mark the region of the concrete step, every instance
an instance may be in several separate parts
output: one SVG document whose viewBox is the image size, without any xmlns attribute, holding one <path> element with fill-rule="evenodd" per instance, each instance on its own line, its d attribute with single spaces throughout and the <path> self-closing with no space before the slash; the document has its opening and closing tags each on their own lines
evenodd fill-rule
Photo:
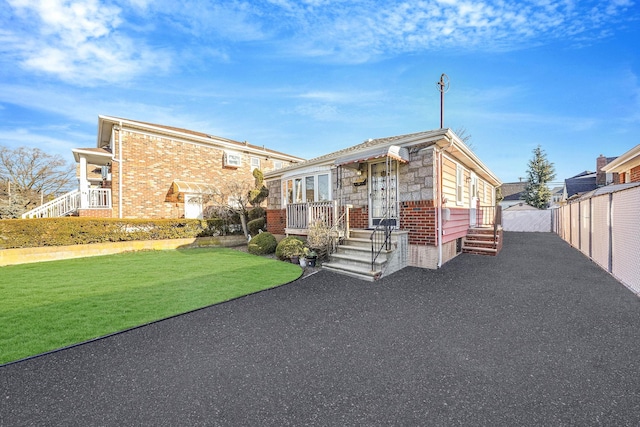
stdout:
<svg viewBox="0 0 640 427">
<path fill-rule="evenodd" d="M 335 262 L 331 262 L 322 264 L 323 269 L 335 272 L 341 274 L 372 282 L 376 280 L 381 274 L 381 270 L 376 271 L 372 271 L 368 268 L 361 267 L 343 264 L 339 262 Z"/>
<path fill-rule="evenodd" d="M 364 239 L 368 241 L 370 241 L 371 234 L 373 233 L 373 230 L 365 229 L 351 229 L 350 232 L 350 237 L 356 239 Z M 396 241 L 396 237 L 392 231 L 390 238 L 392 241 Z M 379 235 L 383 235 L 383 230 L 382 232 L 381 230 L 376 232 Z"/>
<path fill-rule="evenodd" d="M 371 258 L 371 247 L 339 245 L 336 250 L 335 254 L 349 255 L 357 257 L 365 257 L 369 259 Z M 379 259 L 386 260 L 388 254 L 392 253 L 392 250 L 387 251 L 383 249 L 378 256 Z"/>
<path fill-rule="evenodd" d="M 369 247 L 370 250 L 371 245 L 371 241 L 367 238 L 368 239 L 360 238 L 350 237 L 343 240 L 342 245 L 349 246 Z"/>
<path fill-rule="evenodd" d="M 371 266 L 371 254 L 357 255 L 349 254 L 333 253 L 331 256 L 331 262 L 337 262 L 341 264 L 348 265 L 367 267 Z M 375 262 L 376 269 L 381 268 L 386 262 L 386 258 L 381 258 L 381 256 L 378 256 Z"/>
<path fill-rule="evenodd" d="M 471 252 L 476 252 L 489 253 L 494 254 L 498 252 L 499 251 L 495 248 L 486 247 L 480 246 L 469 246 L 463 245 L 462 247 L 463 253 L 464 251 Z"/>
</svg>

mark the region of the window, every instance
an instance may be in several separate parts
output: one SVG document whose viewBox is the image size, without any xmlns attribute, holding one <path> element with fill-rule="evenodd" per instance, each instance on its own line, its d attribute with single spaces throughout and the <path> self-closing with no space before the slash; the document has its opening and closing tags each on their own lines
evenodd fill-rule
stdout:
<svg viewBox="0 0 640 427">
<path fill-rule="evenodd" d="M 302 179 L 298 178 L 294 180 L 294 203 L 301 203 L 303 202 Z"/>
<path fill-rule="evenodd" d="M 284 197 L 284 199 L 286 203 L 293 203 L 293 184 L 292 180 L 288 180 L 283 183 Z"/>
<path fill-rule="evenodd" d="M 283 165 L 282 161 L 274 161 L 274 169 L 282 169 Z"/>
<path fill-rule="evenodd" d="M 251 169 L 252 171 L 255 169 L 260 169 L 260 159 L 257 157 L 251 157 Z"/>
<path fill-rule="evenodd" d="M 317 175 L 310 175 L 283 181 L 282 186 L 284 199 L 286 203 L 298 203 L 322 201 L 326 201 L 330 200 L 330 179 L 329 174 L 321 174 Z"/>
<path fill-rule="evenodd" d="M 305 179 L 305 192 L 306 200 L 309 201 L 314 201 L 315 199 L 315 177 L 313 176 L 307 176 Z"/>
<path fill-rule="evenodd" d="M 226 151 L 224 157 L 224 166 L 227 167 L 239 167 L 242 165 L 242 161 L 241 154 L 236 152 Z"/>
<path fill-rule="evenodd" d="M 456 173 L 456 203 L 459 205 L 463 204 L 463 195 L 464 189 L 463 185 L 464 177 L 463 170 L 462 166 L 458 165 L 457 164 Z"/>
<path fill-rule="evenodd" d="M 329 174 L 324 174 L 322 175 L 318 175 L 318 194 L 317 201 L 326 201 L 330 200 L 329 189 Z"/>
</svg>

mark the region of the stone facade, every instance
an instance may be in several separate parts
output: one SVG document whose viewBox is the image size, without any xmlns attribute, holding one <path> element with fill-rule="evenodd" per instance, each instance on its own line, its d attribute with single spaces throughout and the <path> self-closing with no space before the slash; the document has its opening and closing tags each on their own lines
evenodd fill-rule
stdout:
<svg viewBox="0 0 640 427">
<path fill-rule="evenodd" d="M 433 150 L 427 149 L 423 149 L 411 154 L 411 161 L 407 164 L 400 165 L 399 172 L 399 198 L 401 202 L 410 201 L 429 201 L 434 199 L 434 161 Z"/>
</svg>

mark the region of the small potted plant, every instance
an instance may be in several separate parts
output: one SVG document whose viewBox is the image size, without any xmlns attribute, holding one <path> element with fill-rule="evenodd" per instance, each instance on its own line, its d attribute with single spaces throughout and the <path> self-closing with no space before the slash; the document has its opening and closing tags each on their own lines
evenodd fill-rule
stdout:
<svg viewBox="0 0 640 427">
<path fill-rule="evenodd" d="M 313 250 L 308 249 L 310 248 L 305 248 L 305 255 L 306 261 L 308 266 L 312 267 L 316 267 L 317 253 Z"/>
</svg>

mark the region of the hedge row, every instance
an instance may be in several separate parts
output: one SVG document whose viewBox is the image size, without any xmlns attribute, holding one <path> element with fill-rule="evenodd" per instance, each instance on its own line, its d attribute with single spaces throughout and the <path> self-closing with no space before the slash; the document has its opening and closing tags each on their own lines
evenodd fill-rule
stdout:
<svg viewBox="0 0 640 427">
<path fill-rule="evenodd" d="M 107 242 L 188 238 L 226 234 L 232 233 L 237 228 L 219 219 L 202 220 L 194 219 L 105 219 L 73 217 L 64 218 L 24 219 L 0 220 L 0 249 L 71 245 Z"/>
</svg>

